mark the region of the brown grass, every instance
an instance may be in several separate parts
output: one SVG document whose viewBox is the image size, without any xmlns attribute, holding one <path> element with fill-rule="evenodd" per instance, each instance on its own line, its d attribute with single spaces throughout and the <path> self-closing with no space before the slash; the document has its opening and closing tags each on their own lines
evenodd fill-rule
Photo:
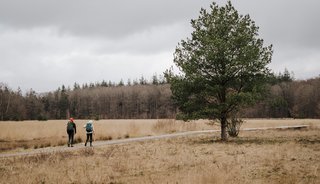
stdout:
<svg viewBox="0 0 320 184">
<path fill-rule="evenodd" d="M 159 140 L 117 145 L 112 145 L 96 148 L 87 148 L 72 152 L 65 152 L 50 154 L 41 154 L 34 156 L 28 156 L 5 158 L 1 158 L 0 173 L 0 183 L 46 183 L 187 183 L 279 183 L 283 184 L 298 183 L 320 183 L 320 129 L 313 127 L 308 129 L 298 130 L 274 130 L 250 132 L 241 132 L 240 138 L 232 138 L 225 144 L 219 140 L 219 133 L 208 135 L 185 137 L 163 140 Z"/>
<path fill-rule="evenodd" d="M 36 149 L 45 147 L 66 145 L 67 140 L 66 127 L 66 121 L 60 120 L 52 120 L 48 121 L 35 121 L 13 122 L 0 122 L 0 152 L 24 151 L 30 149 Z M 94 123 L 96 132 L 94 138 L 96 140 L 105 140 L 120 139 L 153 135 L 185 131 L 199 130 L 216 129 L 220 128 L 218 123 L 205 120 L 186 122 L 178 121 L 170 119 L 162 119 L 158 120 L 101 120 Z M 297 119 L 296 120 L 290 119 L 249 119 L 244 122 L 243 128 L 256 127 L 266 127 L 303 124 L 314 126 L 318 126 L 320 124 L 320 120 L 304 119 L 305 120 Z M 75 139 L 77 143 L 83 142 L 86 138 L 85 131 L 83 127 L 87 120 L 76 120 L 77 128 L 77 133 Z"/>
<path fill-rule="evenodd" d="M 0 122 L 0 152 L 24 151 L 30 149 L 36 149 L 45 147 L 66 145 L 67 140 L 66 127 L 66 121 L 60 120 L 52 120 L 48 121 L 35 121 L 13 122 Z M 163 119 L 159 120 L 106 120 L 94 121 L 96 132 L 94 136 L 95 140 L 102 140 L 123 139 L 133 137 L 138 137 L 151 135 L 155 135 L 185 131 L 199 130 L 216 129 L 220 129 L 219 124 L 215 122 L 210 122 L 206 120 L 193 121 L 189 122 L 176 121 L 171 119 Z M 249 119 L 244 122 L 243 128 L 254 127 L 265 127 L 289 125 L 306 124 L 306 125 L 317 126 L 320 124 L 320 120 L 315 120 L 307 119 L 303 120 L 297 119 L 298 120 L 288 119 Z M 78 130 L 75 139 L 77 143 L 83 142 L 86 138 L 84 128 L 82 128 L 86 121 L 87 120 L 76 120 Z"/>
<path fill-rule="evenodd" d="M 49 121 L 35 121 L 13 122 L 0 122 L 0 152 L 6 152 L 19 149 L 36 149 L 51 146 L 59 146 L 67 144 L 66 121 L 60 120 L 51 120 Z M 120 139 L 153 135 L 157 135 L 165 133 L 170 133 L 180 131 L 195 130 L 208 129 L 212 128 L 203 121 L 196 124 L 195 122 L 178 122 L 174 120 L 164 120 L 102 120 L 93 122 L 96 130 L 94 137 L 95 140 L 105 140 Z M 75 137 L 75 143 L 83 142 L 86 138 L 85 131 L 83 127 L 87 120 L 76 120 L 77 129 L 77 133 Z"/>
</svg>

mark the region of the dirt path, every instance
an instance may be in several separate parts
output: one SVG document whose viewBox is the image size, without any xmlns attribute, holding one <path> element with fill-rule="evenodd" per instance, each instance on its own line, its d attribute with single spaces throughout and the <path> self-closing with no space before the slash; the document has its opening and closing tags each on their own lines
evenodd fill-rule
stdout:
<svg viewBox="0 0 320 184">
<path fill-rule="evenodd" d="M 182 136 L 189 136 L 194 135 L 211 133 L 216 132 L 220 132 L 220 130 L 204 130 L 200 131 L 192 131 L 175 133 L 162 135 L 152 136 L 142 137 L 123 139 L 116 140 L 102 141 L 96 141 L 93 143 L 94 147 L 98 147 L 107 145 L 120 144 L 124 144 L 133 142 L 137 142 L 150 140 L 165 139 L 177 137 Z M 11 153 L 6 153 L 0 154 L 0 158 L 19 156 L 30 156 L 38 154 L 54 153 L 57 152 L 72 151 L 81 149 L 86 148 L 83 143 L 78 143 L 80 144 L 75 144 L 74 147 L 70 147 L 62 146 L 53 147 L 41 148 L 23 152 Z M 275 127 L 253 128 L 245 128 L 241 130 L 243 131 L 257 131 L 261 130 L 278 129 L 297 129 L 306 128 L 309 126 L 307 125 L 297 125 L 293 126 L 281 126 Z"/>
</svg>

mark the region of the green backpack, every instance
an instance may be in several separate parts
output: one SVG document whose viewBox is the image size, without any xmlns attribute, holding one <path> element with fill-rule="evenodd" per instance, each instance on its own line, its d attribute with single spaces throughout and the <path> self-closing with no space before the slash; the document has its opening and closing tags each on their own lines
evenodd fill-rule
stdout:
<svg viewBox="0 0 320 184">
<path fill-rule="evenodd" d="M 67 131 L 69 132 L 74 131 L 74 126 L 72 122 L 68 122 L 67 125 Z"/>
<path fill-rule="evenodd" d="M 89 123 L 89 121 L 86 125 L 86 131 L 88 132 L 92 132 L 93 130 L 92 123 Z"/>
</svg>

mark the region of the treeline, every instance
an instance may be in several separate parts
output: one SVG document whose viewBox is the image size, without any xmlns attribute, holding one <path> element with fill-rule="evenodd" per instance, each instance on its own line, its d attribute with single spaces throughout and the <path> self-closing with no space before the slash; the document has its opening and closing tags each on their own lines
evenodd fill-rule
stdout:
<svg viewBox="0 0 320 184">
<path fill-rule="evenodd" d="M 12 90 L 6 85 L 0 83 L 0 120 L 36 120 L 59 119 L 65 119 L 69 117 L 73 117 L 79 119 L 144 119 L 171 118 L 175 117 L 176 109 L 171 99 L 171 91 L 169 86 L 163 77 L 153 76 L 151 80 L 149 81 L 142 77 L 138 80 L 131 81 L 129 79 L 125 85 L 122 80 L 118 83 L 107 82 L 103 81 L 99 83 L 93 83 L 80 85 L 75 82 L 73 89 L 63 86 L 52 92 L 38 94 L 33 90 L 28 91 L 24 96 L 19 88 L 16 92 Z"/>
<path fill-rule="evenodd" d="M 291 80 L 287 81 L 283 81 L 269 86 L 268 90 L 264 99 L 264 100 L 258 103 L 252 107 L 242 110 L 242 116 L 252 118 L 320 118 L 320 77 L 312 79 L 306 80 L 293 81 Z"/>
<path fill-rule="evenodd" d="M 38 94 L 32 89 L 23 95 L 20 89 L 14 91 L 4 84 L 0 84 L 0 116 L 1 120 L 36 120 L 59 119 L 65 119 L 69 117 L 80 119 L 139 119 L 174 118 L 177 112 L 177 108 L 171 98 L 171 92 L 169 84 L 166 84 L 165 80 L 154 77 L 149 82 L 143 78 L 132 82 L 128 80 L 126 85 L 122 80 L 117 84 L 109 82 L 93 83 L 80 85 L 75 83 L 73 89 L 63 86 L 54 91 L 46 93 Z M 293 80 L 292 76 L 286 71 L 282 74 L 275 75 L 270 80 L 269 88 L 264 95 L 264 99 L 252 107 L 243 109 L 238 116 L 253 118 L 320 118 L 320 78 L 316 78 L 302 81 Z"/>
</svg>

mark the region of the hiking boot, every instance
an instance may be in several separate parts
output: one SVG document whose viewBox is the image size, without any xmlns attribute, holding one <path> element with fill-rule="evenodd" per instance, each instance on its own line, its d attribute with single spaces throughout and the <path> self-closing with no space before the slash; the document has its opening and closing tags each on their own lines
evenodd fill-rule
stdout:
<svg viewBox="0 0 320 184">
<path fill-rule="evenodd" d="M 84 146 L 87 146 L 87 142 L 86 142 Z"/>
<path fill-rule="evenodd" d="M 70 144 L 68 144 L 68 147 L 70 147 Z"/>
<path fill-rule="evenodd" d="M 91 142 L 90 145 L 91 148 L 93 146 Z"/>
<path fill-rule="evenodd" d="M 74 147 L 72 144 L 71 147 Z"/>
</svg>

